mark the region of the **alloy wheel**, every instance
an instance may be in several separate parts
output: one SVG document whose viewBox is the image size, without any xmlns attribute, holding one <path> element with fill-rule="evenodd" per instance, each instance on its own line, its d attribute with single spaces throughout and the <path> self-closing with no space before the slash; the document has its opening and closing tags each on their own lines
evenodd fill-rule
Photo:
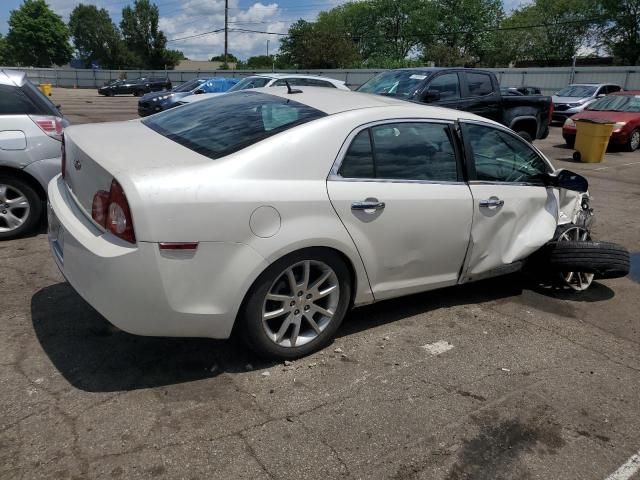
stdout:
<svg viewBox="0 0 640 480">
<path fill-rule="evenodd" d="M 631 135 L 630 142 L 629 141 L 630 149 L 633 151 L 638 150 L 639 147 L 640 149 L 640 130 L 634 130 Z"/>
<path fill-rule="evenodd" d="M 575 272 L 561 272 L 560 275 L 562 280 L 565 285 L 576 291 L 583 291 L 589 288 L 594 278 L 594 274 L 585 272 Z M 575 226 L 567 229 L 558 237 L 558 241 L 586 241 L 591 240 L 589 231 L 582 227 Z"/>
<path fill-rule="evenodd" d="M 31 209 L 26 195 L 13 185 L 4 184 L 0 183 L 0 232 L 11 232 L 21 227 L 28 220 Z"/>
<path fill-rule="evenodd" d="M 263 303 L 262 314 L 262 324 L 267 337 L 278 346 L 291 348 L 301 346 L 314 340 L 330 325 L 338 307 L 340 296 L 340 284 L 335 271 L 326 263 L 315 260 L 305 260 L 290 266 L 278 275 L 268 291 Z"/>
</svg>

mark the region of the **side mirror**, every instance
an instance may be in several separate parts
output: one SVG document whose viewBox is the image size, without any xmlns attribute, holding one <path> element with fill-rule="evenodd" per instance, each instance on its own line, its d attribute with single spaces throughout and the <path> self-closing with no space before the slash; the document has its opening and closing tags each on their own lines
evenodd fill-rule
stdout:
<svg viewBox="0 0 640 480">
<path fill-rule="evenodd" d="M 197 95 L 205 93 L 203 89 L 198 89 L 194 91 L 194 94 Z"/>
<path fill-rule="evenodd" d="M 576 173 L 562 169 L 554 175 L 549 175 L 547 183 L 552 186 L 582 193 L 588 192 L 588 182 L 586 178 Z"/>
<path fill-rule="evenodd" d="M 602 93 L 600 94 L 598 94 L 596 98 L 602 98 L 606 96 L 606 94 Z"/>
<path fill-rule="evenodd" d="M 423 95 L 423 101 L 428 103 L 440 100 L 441 96 L 439 91 L 430 89 L 428 89 Z"/>
</svg>

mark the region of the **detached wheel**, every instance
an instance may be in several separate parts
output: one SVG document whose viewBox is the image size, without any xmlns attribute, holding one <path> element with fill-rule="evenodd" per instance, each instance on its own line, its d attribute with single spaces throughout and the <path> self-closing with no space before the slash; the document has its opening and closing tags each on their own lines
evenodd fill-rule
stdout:
<svg viewBox="0 0 640 480">
<path fill-rule="evenodd" d="M 7 240 L 16 238 L 30 231 L 35 227 L 42 215 L 42 203 L 38 195 L 30 185 L 20 179 L 9 176 L 2 175 L 0 178 L 0 240 Z"/>
<path fill-rule="evenodd" d="M 563 231 L 558 238 L 556 243 L 550 247 L 549 258 L 550 267 L 559 274 L 566 285 L 577 291 L 586 290 L 591 284 L 594 278 L 601 279 L 625 277 L 629 273 L 630 265 L 630 258 L 628 250 L 620 245 L 608 242 L 593 241 L 588 237 L 588 232 L 581 227 L 573 226 Z"/>
<path fill-rule="evenodd" d="M 287 256 L 271 265 L 256 281 L 249 293 L 239 319 L 244 339 L 250 348 L 263 357 L 281 359 L 292 359 L 307 355 L 325 346 L 332 340 L 348 309 L 351 295 L 351 282 L 349 270 L 338 254 L 327 250 L 314 248 L 301 251 Z"/>
<path fill-rule="evenodd" d="M 640 147 L 640 129 L 635 129 L 631 134 L 629 140 L 627 144 L 627 150 L 632 152 L 638 150 Z"/>
</svg>

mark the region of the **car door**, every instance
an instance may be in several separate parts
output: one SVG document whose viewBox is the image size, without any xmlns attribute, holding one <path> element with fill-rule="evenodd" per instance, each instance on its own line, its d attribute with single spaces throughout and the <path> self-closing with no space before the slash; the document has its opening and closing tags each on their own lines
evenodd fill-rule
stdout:
<svg viewBox="0 0 640 480">
<path fill-rule="evenodd" d="M 457 72 L 450 72 L 437 75 L 430 80 L 423 91 L 422 97 L 426 103 L 431 103 L 448 108 L 458 109 L 460 105 L 461 92 L 459 76 Z M 430 97 L 437 94 L 437 99 L 431 102 Z"/>
<path fill-rule="evenodd" d="M 468 172 L 469 184 L 473 198 L 473 222 L 470 247 L 466 262 L 463 281 L 474 280 L 515 269 L 520 265 L 516 262 L 524 259 L 552 239 L 556 229 L 558 214 L 558 202 L 552 188 L 546 188 L 541 179 L 541 175 L 552 171 L 552 167 L 531 145 L 512 132 L 498 126 L 473 122 L 462 122 L 461 129 L 464 141 Z"/>
<path fill-rule="evenodd" d="M 363 260 L 375 299 L 383 299 L 449 285 L 457 283 L 468 245 L 472 218 L 472 197 L 467 184 L 463 181 L 461 166 L 452 138 L 452 123 L 433 121 L 408 120 L 404 121 L 389 121 L 362 127 L 350 135 L 344 145 L 327 183 L 329 196 L 333 206 L 352 238 Z"/>
<path fill-rule="evenodd" d="M 472 72 L 466 71 L 460 73 L 463 79 L 462 92 L 463 97 L 460 103 L 460 109 L 487 118 L 500 122 L 502 119 L 502 104 L 498 86 L 493 84 L 493 78 L 488 72 Z"/>
</svg>

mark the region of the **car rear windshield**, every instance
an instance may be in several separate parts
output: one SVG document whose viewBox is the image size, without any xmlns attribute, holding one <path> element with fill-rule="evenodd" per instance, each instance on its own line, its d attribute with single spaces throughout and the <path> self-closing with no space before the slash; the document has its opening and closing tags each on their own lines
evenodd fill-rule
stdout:
<svg viewBox="0 0 640 480">
<path fill-rule="evenodd" d="M 625 112 L 640 113 L 640 95 L 610 95 L 598 100 L 589 106 L 587 110 L 596 111 L 610 111 Z"/>
<path fill-rule="evenodd" d="M 569 86 L 557 92 L 555 96 L 564 97 L 568 97 L 583 98 L 592 96 L 596 90 L 596 86 L 573 85 L 575 86 Z"/>
<path fill-rule="evenodd" d="M 407 98 L 413 95 L 424 80 L 426 79 L 430 72 L 422 71 L 400 70 L 402 71 L 389 71 L 378 74 L 356 90 L 360 92 L 391 96 L 403 98 Z"/>
<path fill-rule="evenodd" d="M 325 113 L 287 98 L 283 98 L 258 92 L 242 91 L 192 103 L 157 114 L 143 121 L 145 125 L 164 136 L 194 151 L 214 159 L 231 154 L 276 134 L 297 126 L 325 116 Z"/>
<path fill-rule="evenodd" d="M 260 88 L 266 86 L 271 80 L 271 78 L 265 77 L 248 77 L 245 78 L 229 89 L 229 92 L 233 91 L 237 91 L 256 88 Z"/>
<path fill-rule="evenodd" d="M 189 92 L 193 90 L 200 85 L 206 82 L 208 80 L 204 79 L 195 79 L 188 81 L 179 86 L 174 88 L 173 91 L 176 92 L 180 93 L 185 92 Z"/>
</svg>

